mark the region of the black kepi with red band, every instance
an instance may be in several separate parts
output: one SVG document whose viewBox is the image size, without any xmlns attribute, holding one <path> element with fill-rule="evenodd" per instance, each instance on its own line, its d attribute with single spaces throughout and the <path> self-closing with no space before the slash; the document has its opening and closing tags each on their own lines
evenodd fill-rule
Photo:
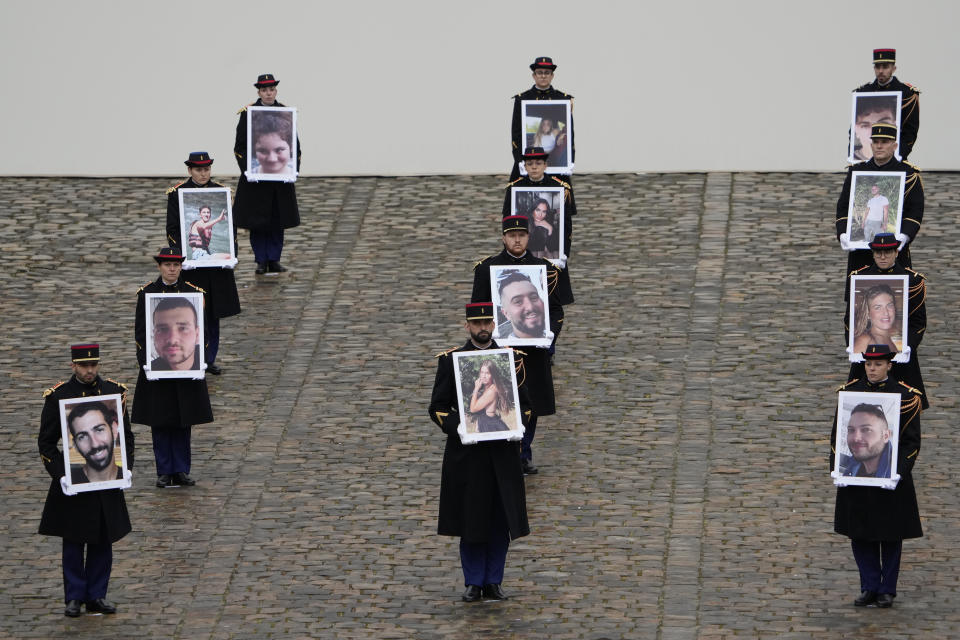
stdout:
<svg viewBox="0 0 960 640">
<path fill-rule="evenodd" d="M 873 64 L 884 63 L 896 63 L 896 49 L 873 49 Z"/>
<path fill-rule="evenodd" d="M 865 360 L 882 360 L 891 361 L 895 355 L 895 352 L 892 352 L 887 344 L 872 344 L 867 346 L 867 349 L 861 354 Z"/>
<path fill-rule="evenodd" d="M 465 305 L 466 315 L 466 320 L 494 320 L 493 309 L 493 304 L 490 302 L 478 302 L 476 303 L 469 303 Z"/>
<path fill-rule="evenodd" d="M 558 67 L 553 62 L 551 58 L 546 56 L 542 56 L 536 58 L 534 62 L 530 66 L 531 70 L 535 71 L 539 69 L 547 69 L 553 71 Z"/>
<path fill-rule="evenodd" d="M 502 233 L 505 234 L 511 231 L 520 231 L 529 232 L 529 220 L 527 216 L 523 215 L 513 215 L 502 218 Z"/>
<path fill-rule="evenodd" d="M 185 258 L 181 251 L 175 248 L 165 247 L 160 249 L 154 257 L 155 260 L 158 264 L 163 262 L 174 261 L 183 262 Z"/>
<path fill-rule="evenodd" d="M 194 151 L 189 154 L 188 159 L 183 163 L 189 167 L 203 167 L 212 165 L 213 161 L 208 152 L 204 151 Z"/>
<path fill-rule="evenodd" d="M 259 88 L 270 87 L 278 85 L 279 81 L 275 79 L 274 74 L 262 74 L 258 76 L 258 80 L 254 84 L 254 86 L 259 89 Z"/>
<path fill-rule="evenodd" d="M 872 241 L 870 241 L 868 246 L 872 250 L 876 251 L 899 248 L 899 243 L 894 233 L 884 232 L 875 235 Z"/>
<path fill-rule="evenodd" d="M 549 154 L 545 151 L 543 147 L 526 147 L 521 157 L 524 160 L 535 160 L 537 159 L 547 161 Z"/>
<path fill-rule="evenodd" d="M 99 353 L 99 344 L 91 343 L 86 344 L 79 344 L 71 345 L 71 359 L 73 363 L 91 362 L 99 362 L 100 358 Z"/>
<path fill-rule="evenodd" d="M 886 123 L 878 123 L 871 126 L 871 138 L 879 138 L 897 140 L 897 125 Z"/>
</svg>

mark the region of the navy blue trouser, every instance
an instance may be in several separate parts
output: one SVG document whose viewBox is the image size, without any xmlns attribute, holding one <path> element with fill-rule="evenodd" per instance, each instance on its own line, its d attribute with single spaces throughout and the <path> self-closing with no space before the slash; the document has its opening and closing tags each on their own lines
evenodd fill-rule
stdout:
<svg viewBox="0 0 960 640">
<path fill-rule="evenodd" d="M 535 434 L 537 422 L 537 417 L 534 413 L 525 426 L 525 430 L 521 442 L 521 450 L 520 457 L 525 460 L 532 461 L 532 453 L 531 444 Z"/>
<path fill-rule="evenodd" d="M 206 319 L 206 344 L 204 353 L 206 363 L 210 364 L 214 363 L 219 350 L 220 334 L 220 325 L 219 318 L 209 314 Z"/>
<path fill-rule="evenodd" d="M 506 557 L 510 541 L 509 530 L 499 496 L 496 496 L 496 503 L 490 528 L 490 538 L 485 542 L 466 542 L 461 537 L 460 546 L 460 553 L 465 585 L 471 585 L 482 586 L 502 583 Z"/>
<path fill-rule="evenodd" d="M 898 577 L 902 547 L 902 540 L 888 541 L 872 541 L 853 539 L 851 541 L 854 556 L 859 569 L 861 584 L 861 591 L 869 591 L 884 594 L 896 595 L 896 586 Z"/>
<path fill-rule="evenodd" d="M 191 466 L 191 456 L 190 437 L 191 427 L 187 426 L 183 428 L 163 428 L 151 427 L 152 439 L 157 471 L 157 475 L 170 475 L 181 472 L 189 474 Z"/>
<path fill-rule="evenodd" d="M 106 597 L 112 566 L 112 547 L 110 543 L 83 543 L 70 541 L 63 539 L 62 564 L 64 580 L 65 602 L 76 600 L 87 602 Z M 83 555 L 86 547 L 86 559 Z"/>
<path fill-rule="evenodd" d="M 256 262 L 280 261 L 284 240 L 284 229 L 250 229 L 250 241 Z"/>
</svg>

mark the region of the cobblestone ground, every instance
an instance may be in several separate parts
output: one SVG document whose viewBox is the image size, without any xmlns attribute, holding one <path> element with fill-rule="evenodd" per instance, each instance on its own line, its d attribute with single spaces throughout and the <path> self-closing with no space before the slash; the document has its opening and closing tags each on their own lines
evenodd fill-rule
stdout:
<svg viewBox="0 0 960 640">
<path fill-rule="evenodd" d="M 579 215 L 571 264 L 577 304 L 569 308 L 557 358 L 558 415 L 541 420 L 534 452 L 542 473 L 527 481 L 532 534 L 511 545 L 504 587 L 512 597 L 503 603 L 463 604 L 456 540 L 434 535 L 443 436 L 425 415 L 438 351 L 462 343 L 462 305 L 469 296 L 473 261 L 497 250 L 502 177 L 303 179 L 297 185 L 305 224 L 289 232 L 285 260 L 293 271 L 275 279 L 254 277 L 244 234 L 238 276 L 244 313 L 223 322 L 220 377 L 209 377 L 217 422 L 194 429 L 194 489 L 157 490 L 148 429 L 135 424 L 138 466 L 128 500 L 135 531 L 116 545 L 110 596 L 121 608 L 116 616 L 63 617 L 59 540 L 35 535 L 48 480 L 38 461 L 35 442 L 43 389 L 68 375 L 67 344 L 92 338 L 101 341 L 105 375 L 133 384 L 136 378 L 132 332 L 136 289 L 157 275 L 149 253 L 162 244 L 166 179 L 1 179 L 3 257 L 0 350 L 7 399 L 0 406 L 3 553 L 0 557 L 0 637 L 19 638 L 586 638 L 943 638 L 960 636 L 959 499 L 951 467 L 958 453 L 956 379 L 949 353 L 960 353 L 956 311 L 960 289 L 953 225 L 960 204 L 960 174 L 926 175 L 927 209 L 913 263 L 929 276 L 928 333 L 921 349 L 932 407 L 923 417 L 924 445 L 915 473 L 926 537 L 906 544 L 898 598 L 893 610 L 853 609 L 858 577 L 846 539 L 832 534 L 833 493 L 826 460 L 835 386 L 844 381 L 842 302 L 844 257 L 833 240 L 832 221 L 840 174 L 675 174 L 577 177 Z"/>
</svg>

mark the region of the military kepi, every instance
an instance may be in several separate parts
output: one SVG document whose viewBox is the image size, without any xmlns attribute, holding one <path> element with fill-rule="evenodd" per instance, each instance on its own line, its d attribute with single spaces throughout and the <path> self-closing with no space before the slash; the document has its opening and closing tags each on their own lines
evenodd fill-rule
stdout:
<svg viewBox="0 0 960 640">
<path fill-rule="evenodd" d="M 878 233 L 874 236 L 873 240 L 869 242 L 869 248 L 872 250 L 878 250 L 893 249 L 899 247 L 899 242 L 896 238 L 895 234 L 887 232 Z"/>
<path fill-rule="evenodd" d="M 212 165 L 213 161 L 208 152 L 204 151 L 195 151 L 189 153 L 188 159 L 183 163 L 189 167 L 200 167 Z"/>
<path fill-rule="evenodd" d="M 100 358 L 99 353 L 99 344 L 91 343 L 86 344 L 79 344 L 71 345 L 71 360 L 75 363 L 86 363 L 99 362 Z"/>
<path fill-rule="evenodd" d="M 896 49 L 873 49 L 873 64 L 882 63 L 895 63 L 896 53 Z"/>
<path fill-rule="evenodd" d="M 871 138 L 883 138 L 896 140 L 897 136 L 897 129 L 896 125 L 887 123 L 877 123 L 871 126 Z"/>
<path fill-rule="evenodd" d="M 521 215 L 513 215 L 502 218 L 502 233 L 505 234 L 510 231 L 522 231 L 529 232 L 529 221 L 527 216 Z"/>
<path fill-rule="evenodd" d="M 468 303 L 465 307 L 467 320 L 494 320 L 493 309 L 493 304 L 490 302 L 479 302 L 477 303 Z"/>
<path fill-rule="evenodd" d="M 177 249 L 169 247 L 165 247 L 160 249 L 154 258 L 158 264 L 163 262 L 174 261 L 184 262 L 185 256 Z"/>
<path fill-rule="evenodd" d="M 547 152 L 545 151 L 543 147 L 526 147 L 522 155 L 522 160 L 529 160 L 536 159 L 547 160 L 548 156 Z"/>
<path fill-rule="evenodd" d="M 895 355 L 895 353 L 891 351 L 887 344 L 870 344 L 862 354 L 865 360 L 891 360 Z"/>
<path fill-rule="evenodd" d="M 553 62 L 551 58 L 546 56 L 542 56 L 536 58 L 534 62 L 530 65 L 530 69 L 534 71 L 541 69 L 548 69 L 553 72 L 557 67 Z"/>
<path fill-rule="evenodd" d="M 275 79 L 274 75 L 269 73 L 259 75 L 256 83 L 253 85 L 258 88 L 270 87 L 278 85 L 279 81 Z"/>
</svg>

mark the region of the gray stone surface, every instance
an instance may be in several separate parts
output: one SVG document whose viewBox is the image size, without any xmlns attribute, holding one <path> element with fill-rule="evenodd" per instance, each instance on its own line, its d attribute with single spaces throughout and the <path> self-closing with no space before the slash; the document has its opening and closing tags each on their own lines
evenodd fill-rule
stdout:
<svg viewBox="0 0 960 640">
<path fill-rule="evenodd" d="M 559 413 L 541 420 L 534 448 L 540 474 L 526 481 L 532 534 L 511 545 L 504 586 L 510 601 L 464 605 L 456 540 L 434 534 L 443 436 L 425 415 L 438 352 L 463 342 L 462 306 L 469 296 L 474 261 L 498 249 L 502 177 L 303 179 L 297 185 L 305 224 L 287 233 L 286 275 L 256 279 L 245 233 L 240 233 L 242 315 L 222 322 L 221 377 L 208 377 L 217 422 L 194 429 L 194 489 L 156 490 L 149 430 L 136 424 L 138 462 L 128 500 L 135 531 L 116 545 L 110 596 L 121 608 L 116 616 L 63 617 L 59 540 L 35 534 L 48 481 L 37 457 L 36 440 L 42 390 L 69 375 L 67 347 L 73 341 L 100 340 L 106 376 L 134 385 L 133 315 L 136 289 L 157 274 L 149 254 L 163 244 L 166 179 L 2 179 L 3 256 L 0 351 L 7 400 L 0 407 L 1 538 L 7 541 L 0 562 L 0 638 L 456 638 L 789 638 L 943 638 L 960 636 L 958 498 L 952 466 L 958 450 L 956 386 L 958 274 L 951 231 L 960 201 L 960 174 L 926 175 L 927 210 L 913 263 L 929 277 L 928 334 L 920 350 L 932 406 L 923 416 L 924 442 L 915 473 L 926 537 L 906 544 L 898 598 L 892 610 L 853 609 L 858 577 L 846 540 L 832 533 L 833 492 L 826 461 L 835 387 L 844 381 L 842 306 L 844 256 L 833 237 L 833 212 L 842 174 L 578 175 L 572 278 L 578 303 L 568 308 L 555 366 Z"/>
</svg>

